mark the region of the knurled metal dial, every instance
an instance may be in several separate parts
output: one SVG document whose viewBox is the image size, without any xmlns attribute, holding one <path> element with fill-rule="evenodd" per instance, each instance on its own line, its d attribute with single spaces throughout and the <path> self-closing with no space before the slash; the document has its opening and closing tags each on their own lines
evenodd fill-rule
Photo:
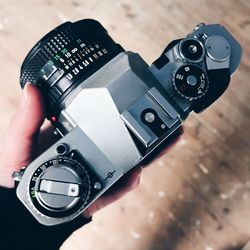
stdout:
<svg viewBox="0 0 250 250">
<path fill-rule="evenodd" d="M 183 97 L 189 100 L 193 100 L 197 99 L 201 97 L 207 92 L 209 84 L 208 83 L 208 78 L 204 71 L 200 68 L 194 65 L 189 64 L 191 65 L 184 65 L 177 69 L 173 76 L 173 80 L 172 82 L 174 87 L 178 93 L 179 94 Z"/>
<path fill-rule="evenodd" d="M 51 120 L 52 117 L 58 117 L 61 110 L 64 105 L 64 101 L 78 85 L 98 70 L 113 58 L 124 50 L 120 45 L 115 43 L 101 24 L 95 20 L 85 19 L 73 23 L 67 22 L 57 27 L 42 38 L 31 50 L 26 57 L 21 68 L 20 79 L 20 83 L 23 88 L 27 82 L 31 82 L 38 86 L 41 90 L 45 101 L 47 117 Z"/>
<path fill-rule="evenodd" d="M 64 217 L 72 214 L 78 210 L 86 204 L 89 198 L 91 187 L 90 179 L 88 174 L 84 167 L 77 161 L 67 157 L 57 157 L 46 162 L 36 169 L 31 178 L 28 191 L 32 203 L 37 210 L 43 214 L 53 217 Z"/>
</svg>

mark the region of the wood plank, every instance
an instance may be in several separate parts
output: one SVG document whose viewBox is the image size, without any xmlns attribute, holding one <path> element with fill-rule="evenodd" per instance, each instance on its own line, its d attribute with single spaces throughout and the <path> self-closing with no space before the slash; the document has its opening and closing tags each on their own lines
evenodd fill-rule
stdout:
<svg viewBox="0 0 250 250">
<path fill-rule="evenodd" d="M 171 40 L 185 36 L 200 22 L 224 24 L 237 38 L 243 46 L 243 57 L 240 67 L 233 77 L 230 87 L 220 100 L 202 114 L 192 114 L 186 122 L 184 136 L 174 149 L 156 161 L 143 171 L 140 187 L 119 201 L 96 214 L 92 223 L 75 232 L 60 249 L 79 249 L 160 250 L 166 249 L 189 250 L 214 250 L 239 249 L 250 238 L 250 131 L 250 90 L 249 86 L 250 50 L 249 46 L 250 36 L 250 1 L 246 0 L 235 1 L 231 0 L 220 1 L 210 0 L 175 0 L 103 1 L 59 1 L 43 0 L 6 1 L 0 0 L 0 41 L 1 57 L 0 126 L 0 138 L 2 138 L 11 116 L 18 105 L 21 92 L 18 83 L 20 64 L 32 45 L 52 28 L 67 20 L 76 20 L 89 17 L 100 20 L 114 39 L 127 49 L 139 52 L 147 62 L 151 64 Z"/>
</svg>

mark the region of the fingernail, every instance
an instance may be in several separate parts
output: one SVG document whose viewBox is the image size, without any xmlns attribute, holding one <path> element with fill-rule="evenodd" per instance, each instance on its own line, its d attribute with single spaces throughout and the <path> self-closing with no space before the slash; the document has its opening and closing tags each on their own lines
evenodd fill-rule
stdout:
<svg viewBox="0 0 250 250">
<path fill-rule="evenodd" d="M 137 187 L 140 183 L 140 181 L 141 177 L 140 175 L 137 181 Z"/>
<path fill-rule="evenodd" d="M 139 176 L 140 176 L 140 175 L 142 171 L 142 166 L 137 166 L 135 170 L 135 174 Z"/>
<path fill-rule="evenodd" d="M 138 166 L 138 173 L 141 173 L 142 171 L 142 166 Z"/>
<path fill-rule="evenodd" d="M 22 100 L 22 104 L 21 105 L 23 109 L 27 104 L 28 102 L 28 88 L 30 84 L 31 83 L 27 83 L 24 88 L 23 91 Z"/>
<path fill-rule="evenodd" d="M 138 187 L 138 186 L 140 182 L 140 176 L 138 176 L 133 182 L 129 187 L 128 185 L 128 190 L 132 190 Z"/>
<path fill-rule="evenodd" d="M 136 187 L 139 185 L 141 176 L 142 169 L 141 165 L 139 168 L 138 166 L 138 172 L 139 176 L 138 174 L 137 180 L 135 186 Z"/>
<path fill-rule="evenodd" d="M 182 126 L 180 127 L 175 131 L 174 130 L 173 137 L 177 137 L 181 136 L 184 132 L 184 130 Z"/>
</svg>

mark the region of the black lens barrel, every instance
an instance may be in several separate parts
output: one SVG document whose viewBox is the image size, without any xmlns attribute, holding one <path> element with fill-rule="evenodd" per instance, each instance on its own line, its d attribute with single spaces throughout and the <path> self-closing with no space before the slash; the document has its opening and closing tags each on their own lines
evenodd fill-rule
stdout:
<svg viewBox="0 0 250 250">
<path fill-rule="evenodd" d="M 48 118 L 55 117 L 60 113 L 62 106 L 62 102 L 74 89 L 78 85 L 96 71 L 121 52 L 124 51 L 120 45 L 114 42 L 102 25 L 97 21 L 90 19 L 86 19 L 73 23 L 67 22 L 59 26 L 50 32 L 39 41 L 31 50 L 26 57 L 21 68 L 20 82 L 22 89 L 28 81 L 39 86 L 44 96 Z"/>
</svg>

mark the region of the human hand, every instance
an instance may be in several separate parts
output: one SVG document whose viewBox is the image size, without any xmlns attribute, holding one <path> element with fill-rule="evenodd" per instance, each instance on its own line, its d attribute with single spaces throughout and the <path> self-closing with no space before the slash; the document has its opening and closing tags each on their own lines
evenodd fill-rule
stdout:
<svg viewBox="0 0 250 250">
<path fill-rule="evenodd" d="M 0 151 L 0 186 L 11 188 L 14 187 L 14 182 L 12 178 L 12 173 L 15 171 L 19 171 L 22 167 L 26 166 L 42 152 L 51 145 L 58 139 L 53 133 L 52 127 L 41 129 L 41 127 L 45 120 L 45 110 L 42 96 L 39 90 L 35 85 L 27 84 L 24 90 L 20 105 L 15 113 L 5 134 L 5 138 L 2 149 Z M 117 200 L 133 189 L 138 186 L 140 178 L 141 167 L 136 167 L 124 176 L 109 190 L 98 199 L 84 211 L 84 216 L 90 216 L 98 210 L 111 203 Z"/>
</svg>

